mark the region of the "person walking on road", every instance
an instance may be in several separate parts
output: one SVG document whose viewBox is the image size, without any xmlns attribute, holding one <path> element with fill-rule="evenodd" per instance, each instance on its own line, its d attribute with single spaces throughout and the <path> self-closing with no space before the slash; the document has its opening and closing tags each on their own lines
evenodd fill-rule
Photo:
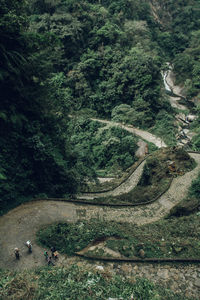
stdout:
<svg viewBox="0 0 200 300">
<path fill-rule="evenodd" d="M 20 257 L 19 253 L 19 249 L 17 248 L 15 248 L 14 251 L 16 259 L 19 259 Z"/>
<path fill-rule="evenodd" d="M 58 257 L 58 252 L 57 252 L 55 247 L 51 247 L 51 249 L 52 257 L 56 260 Z"/>
<path fill-rule="evenodd" d="M 26 243 L 26 245 L 28 248 L 29 253 L 32 253 L 32 245 L 29 239 Z"/>
<path fill-rule="evenodd" d="M 52 257 L 54 257 L 54 253 L 56 250 L 56 248 L 54 246 L 52 247 L 51 248 Z"/>
<path fill-rule="evenodd" d="M 47 262 L 48 260 L 48 252 L 46 251 L 45 250 L 44 255 Z"/>
<path fill-rule="evenodd" d="M 51 263 L 54 267 L 54 263 L 52 261 L 52 257 L 48 257 L 47 261 L 48 263 L 48 267 Z"/>
</svg>

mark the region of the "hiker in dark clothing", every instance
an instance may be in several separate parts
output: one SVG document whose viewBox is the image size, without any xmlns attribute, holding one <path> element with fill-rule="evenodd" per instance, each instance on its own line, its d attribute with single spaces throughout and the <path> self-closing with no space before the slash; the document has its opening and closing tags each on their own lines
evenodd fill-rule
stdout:
<svg viewBox="0 0 200 300">
<path fill-rule="evenodd" d="M 28 240 L 26 243 L 26 245 L 28 249 L 29 253 L 32 253 L 32 245 L 30 241 Z"/>
<path fill-rule="evenodd" d="M 52 247 L 51 248 L 52 257 L 54 257 L 54 253 L 56 250 L 56 248 L 54 246 Z"/>
<path fill-rule="evenodd" d="M 51 247 L 52 256 L 55 260 L 58 259 L 58 253 L 55 247 Z"/>
<path fill-rule="evenodd" d="M 54 263 L 52 261 L 52 257 L 48 257 L 47 261 L 48 263 L 48 267 L 51 263 L 54 267 Z"/>
<path fill-rule="evenodd" d="M 14 251 L 16 259 L 19 259 L 20 258 L 19 253 L 19 249 L 17 248 L 16 247 Z"/>
<path fill-rule="evenodd" d="M 57 252 L 55 247 L 51 247 L 52 257 L 55 259 L 59 258 L 58 257 L 58 252 Z"/>
<path fill-rule="evenodd" d="M 46 251 L 45 250 L 44 255 L 46 260 L 48 260 L 48 252 Z"/>
</svg>

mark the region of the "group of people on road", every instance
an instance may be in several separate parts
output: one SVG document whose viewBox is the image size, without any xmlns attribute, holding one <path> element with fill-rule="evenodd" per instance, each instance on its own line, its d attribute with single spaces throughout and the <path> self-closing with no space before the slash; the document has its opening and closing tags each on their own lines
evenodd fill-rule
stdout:
<svg viewBox="0 0 200 300">
<path fill-rule="evenodd" d="M 55 266 L 54 265 L 54 264 L 52 260 L 53 257 L 56 260 L 58 257 L 58 253 L 55 247 L 51 247 L 51 253 L 50 257 L 47 251 L 44 252 L 44 254 L 45 258 L 48 264 L 48 266 L 51 265 Z M 30 253 L 32 253 L 32 245 L 30 241 L 29 240 L 24 244 L 27 246 L 29 254 Z M 16 259 L 19 259 L 20 257 L 20 252 L 19 248 L 15 248 L 14 251 L 14 252 Z"/>
<path fill-rule="evenodd" d="M 32 253 L 32 245 L 29 239 L 25 244 L 27 246 L 29 254 L 30 253 Z M 14 252 L 16 259 L 19 259 L 20 257 L 20 252 L 19 248 L 16 248 L 15 247 Z"/>
<path fill-rule="evenodd" d="M 58 257 L 58 252 L 55 247 L 51 247 L 51 253 L 50 257 L 47 251 L 44 251 L 44 255 L 46 260 L 48 264 L 49 267 L 51 265 L 54 266 L 54 264 L 52 260 L 53 257 L 56 260 Z M 30 241 L 28 241 L 24 244 L 27 246 L 29 254 L 30 253 L 32 253 L 32 245 Z M 15 254 L 16 259 L 19 259 L 20 257 L 20 253 L 19 248 L 15 248 L 14 252 Z"/>
<path fill-rule="evenodd" d="M 48 266 L 50 265 L 54 265 L 53 260 L 52 262 L 52 257 L 56 260 L 58 257 L 58 252 L 57 252 L 55 247 L 51 247 L 51 255 L 50 257 L 47 251 L 44 252 L 44 254 L 45 258 L 48 264 Z"/>
</svg>

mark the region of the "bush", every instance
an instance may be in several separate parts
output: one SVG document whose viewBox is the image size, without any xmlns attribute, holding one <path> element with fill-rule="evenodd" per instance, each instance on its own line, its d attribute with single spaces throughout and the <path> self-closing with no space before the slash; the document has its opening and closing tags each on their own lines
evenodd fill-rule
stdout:
<svg viewBox="0 0 200 300">
<path fill-rule="evenodd" d="M 172 146 L 176 145 L 176 138 L 177 128 L 174 124 L 174 117 L 170 114 L 167 112 L 163 110 L 161 110 L 157 115 L 155 122 L 155 124 L 151 131 L 155 134 L 162 138 L 164 141 L 168 146 Z"/>
<path fill-rule="evenodd" d="M 89 222 L 81 221 L 75 224 L 64 223 L 60 223 L 42 228 L 37 234 L 37 238 L 38 242 L 50 248 L 54 246 L 61 252 L 70 255 L 74 255 L 75 252 L 79 251 L 87 246 L 91 242 L 95 239 L 99 239 L 106 236 L 112 236 L 118 234 L 116 229 L 110 226 L 106 227 L 102 227 L 100 222 L 93 223 L 91 219 Z"/>
<path fill-rule="evenodd" d="M 197 178 L 198 179 L 196 179 L 193 181 L 189 191 L 189 196 L 194 197 L 200 200 L 200 173 Z"/>
</svg>

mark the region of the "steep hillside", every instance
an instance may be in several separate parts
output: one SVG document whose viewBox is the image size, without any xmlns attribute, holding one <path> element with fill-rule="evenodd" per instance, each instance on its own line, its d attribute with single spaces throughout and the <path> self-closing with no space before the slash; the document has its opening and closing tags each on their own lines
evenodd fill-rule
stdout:
<svg viewBox="0 0 200 300">
<path fill-rule="evenodd" d="M 185 85 L 185 93 L 190 97 L 196 97 L 199 91 L 199 51 L 197 42 L 200 16 L 199 1 L 150 1 L 145 0 L 90 1 L 53 1 L 48 0 L 22 1 L 10 1 L 0 0 L 0 26 L 1 68 L 0 75 L 1 99 L 0 110 L 1 134 L 0 144 L 1 148 L 0 185 L 1 205 L 4 209 L 17 201 L 22 202 L 36 195 L 53 196 L 61 196 L 75 192 L 86 182 L 96 177 L 95 168 L 90 163 L 83 144 L 79 142 L 75 132 L 80 114 L 85 118 L 94 116 L 121 121 L 146 130 L 152 129 L 164 136 L 167 132 L 169 145 L 174 145 L 177 128 L 174 122 L 175 113 L 164 92 L 161 70 L 166 68 L 165 61 L 173 61 L 178 81 Z M 118 164 L 127 168 L 134 160 L 136 146 L 127 158 L 117 152 L 108 161 L 118 160 Z M 115 136 L 110 136 L 109 147 L 114 151 Z M 104 168 L 107 163 L 102 159 L 98 166 Z M 69 113 L 77 118 L 68 119 Z M 90 140 L 88 149 L 94 146 Z M 128 146 L 131 140 L 127 138 L 126 142 Z M 102 154 L 100 145 L 97 150 Z M 118 140 L 126 138 L 121 135 Z"/>
</svg>

